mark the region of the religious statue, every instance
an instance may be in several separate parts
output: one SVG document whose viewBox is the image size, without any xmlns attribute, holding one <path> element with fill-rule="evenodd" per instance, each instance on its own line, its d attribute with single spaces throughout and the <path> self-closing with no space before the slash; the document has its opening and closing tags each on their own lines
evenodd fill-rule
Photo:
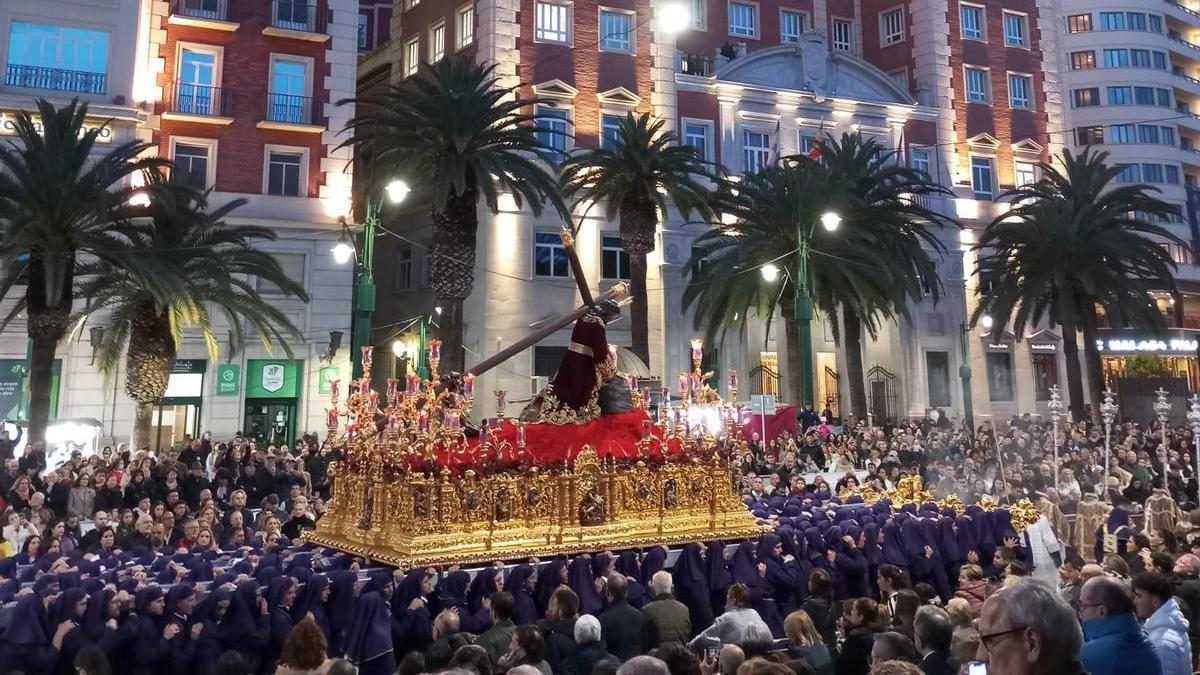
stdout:
<svg viewBox="0 0 1200 675">
<path fill-rule="evenodd" d="M 579 510 L 579 521 L 581 526 L 591 526 L 603 524 L 604 520 L 604 506 L 605 502 L 603 497 L 600 493 L 598 486 L 593 485 L 588 489 L 583 498 Z"/>
<path fill-rule="evenodd" d="M 676 482 L 673 480 L 668 480 L 664 486 L 664 504 L 666 508 L 671 509 L 678 507 L 678 492 Z"/>
<path fill-rule="evenodd" d="M 512 515 L 512 511 L 511 496 L 508 490 L 501 490 L 496 494 L 495 511 L 495 517 L 497 521 L 506 521 L 510 519 Z"/>
<path fill-rule="evenodd" d="M 537 394 L 521 413 L 520 419 L 526 423 L 583 424 L 596 420 L 602 413 L 627 411 L 632 409 L 628 387 L 616 374 L 616 365 L 611 355 L 606 337 L 605 323 L 618 312 L 615 302 L 599 303 L 594 309 L 575 323 L 568 348 L 554 376 L 543 390 Z M 602 394 L 606 406 L 601 406 Z M 623 400 L 623 404 L 614 403 Z"/>
</svg>

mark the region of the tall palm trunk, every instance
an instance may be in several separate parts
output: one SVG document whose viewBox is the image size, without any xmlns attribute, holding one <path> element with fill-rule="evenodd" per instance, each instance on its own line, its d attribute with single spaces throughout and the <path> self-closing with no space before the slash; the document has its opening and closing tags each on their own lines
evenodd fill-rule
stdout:
<svg viewBox="0 0 1200 675">
<path fill-rule="evenodd" d="M 1102 403 L 1102 392 L 1105 386 L 1102 361 L 1096 341 L 1098 332 L 1098 322 L 1094 305 L 1086 302 L 1081 309 L 1081 321 L 1084 344 L 1084 357 L 1088 382 L 1088 401 L 1090 405 L 1090 413 L 1093 421 L 1100 423 L 1100 407 Z"/>
<path fill-rule="evenodd" d="M 867 402 L 865 386 L 865 375 L 862 356 L 862 324 L 860 319 L 854 312 L 843 309 L 844 326 L 843 341 L 846 364 L 846 380 L 848 384 L 851 416 L 853 420 L 867 419 Z"/>
<path fill-rule="evenodd" d="M 53 328 L 34 328 L 34 324 L 50 324 L 57 323 L 53 316 L 29 314 L 30 327 L 28 331 L 30 346 L 29 388 L 30 396 L 28 415 L 28 443 L 43 442 L 50 413 L 53 373 L 53 365 L 57 345 L 64 333 Z"/>
<path fill-rule="evenodd" d="M 782 313 L 785 327 L 786 367 L 787 394 L 791 403 L 796 406 L 798 411 L 803 404 L 802 379 L 802 370 L 800 350 L 800 332 L 799 325 L 795 318 L 794 308 L 791 312 L 785 309 Z"/>
<path fill-rule="evenodd" d="M 449 197 L 443 210 L 432 213 L 434 223 L 432 241 L 431 282 L 442 310 L 439 320 L 439 336 L 442 341 L 440 371 L 445 372 L 463 372 L 465 368 L 465 325 L 463 304 L 472 292 L 474 283 L 478 224 L 477 207 L 478 194 L 473 180 L 469 180 L 463 192 Z"/>
<path fill-rule="evenodd" d="M 648 273 L 647 255 L 654 250 L 657 225 L 656 209 L 654 204 L 649 198 L 630 198 L 621 207 L 619 217 L 620 234 L 623 248 L 630 259 L 630 290 L 631 304 L 630 308 L 632 349 L 646 365 L 650 366 L 648 297 L 646 287 L 646 281 Z"/>
<path fill-rule="evenodd" d="M 28 443 L 44 443 L 46 429 L 49 420 L 53 379 L 53 366 L 57 345 L 69 328 L 72 299 L 71 291 L 74 271 L 74 256 L 48 262 L 38 255 L 33 255 L 29 267 L 29 284 L 27 288 L 27 332 L 30 342 L 30 360 L 29 385 L 30 391 Z"/>
<path fill-rule="evenodd" d="M 167 313 L 159 312 L 152 303 L 146 302 L 139 305 L 131 321 L 129 342 L 127 349 L 127 366 L 125 391 L 137 404 L 133 434 L 132 447 L 136 449 L 147 447 L 157 451 L 150 436 L 154 409 L 160 404 L 169 384 L 170 373 L 176 358 L 176 347 Z"/>
<path fill-rule="evenodd" d="M 1069 408 L 1072 419 L 1079 421 L 1083 419 L 1084 397 L 1081 368 L 1078 352 L 1074 297 L 1061 281 L 1058 290 L 1060 323 L 1063 334 L 1064 357 L 1066 361 L 1067 384 L 1069 403 Z"/>
</svg>

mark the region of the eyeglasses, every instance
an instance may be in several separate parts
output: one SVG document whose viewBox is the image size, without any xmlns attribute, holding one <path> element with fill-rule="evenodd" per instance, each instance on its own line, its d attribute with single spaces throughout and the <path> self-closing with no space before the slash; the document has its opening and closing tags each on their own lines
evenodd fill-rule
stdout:
<svg viewBox="0 0 1200 675">
<path fill-rule="evenodd" d="M 980 641 L 984 648 L 990 652 L 989 642 L 1008 635 L 1029 629 L 1028 626 L 1020 626 L 1001 631 L 980 635 L 979 637 Z"/>
</svg>

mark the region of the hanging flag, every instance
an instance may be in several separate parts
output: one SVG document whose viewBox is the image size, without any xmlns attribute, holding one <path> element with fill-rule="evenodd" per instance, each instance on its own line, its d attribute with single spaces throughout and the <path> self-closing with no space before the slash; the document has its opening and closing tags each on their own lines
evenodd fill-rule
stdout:
<svg viewBox="0 0 1200 675">
<path fill-rule="evenodd" d="M 807 155 L 812 161 L 819 161 L 821 157 L 820 139 L 814 139 L 811 144 L 811 147 Z"/>
</svg>

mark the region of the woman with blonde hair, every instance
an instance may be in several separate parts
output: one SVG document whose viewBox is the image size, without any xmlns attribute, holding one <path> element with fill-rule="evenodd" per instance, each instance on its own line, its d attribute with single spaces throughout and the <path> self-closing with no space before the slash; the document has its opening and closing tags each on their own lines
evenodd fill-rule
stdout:
<svg viewBox="0 0 1200 675">
<path fill-rule="evenodd" d="M 211 529 L 207 528 L 202 528 L 197 535 L 195 547 L 204 550 L 216 550 L 217 548 L 215 538 Z"/>
<path fill-rule="evenodd" d="M 810 616 L 803 610 L 798 610 L 790 613 L 784 621 L 784 632 L 789 642 L 788 652 L 790 656 L 802 659 L 809 664 L 817 675 L 832 675 L 834 671 L 832 657 L 820 634 L 815 627 Z"/>
<path fill-rule="evenodd" d="M 324 675 L 328 670 L 331 663 L 326 654 L 327 646 L 326 638 L 313 619 L 306 617 L 293 627 L 283 646 L 275 675 Z"/>
</svg>

